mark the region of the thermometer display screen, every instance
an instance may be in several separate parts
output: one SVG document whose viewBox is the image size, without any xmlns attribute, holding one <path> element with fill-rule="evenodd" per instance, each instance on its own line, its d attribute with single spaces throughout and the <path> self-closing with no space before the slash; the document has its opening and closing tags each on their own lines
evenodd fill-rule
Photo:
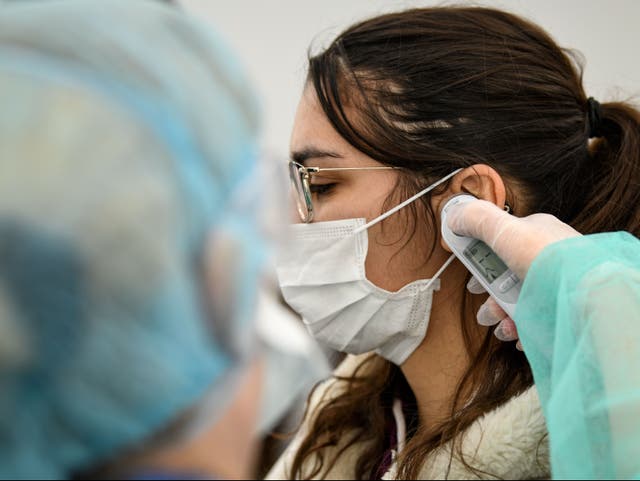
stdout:
<svg viewBox="0 0 640 481">
<path fill-rule="evenodd" d="M 476 268 L 488 283 L 491 283 L 501 276 L 501 275 L 509 269 L 500 258 L 482 241 L 477 240 L 464 250 L 464 255 Z"/>
</svg>

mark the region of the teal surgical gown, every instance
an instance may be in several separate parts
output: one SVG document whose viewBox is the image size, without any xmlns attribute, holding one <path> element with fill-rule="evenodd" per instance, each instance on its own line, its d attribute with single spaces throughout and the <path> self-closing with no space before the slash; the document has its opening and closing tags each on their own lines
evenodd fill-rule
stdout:
<svg viewBox="0 0 640 481">
<path fill-rule="evenodd" d="M 640 240 L 627 233 L 607 233 L 574 238 L 548 246 L 533 262 L 523 286 L 515 317 L 521 340 L 533 371 L 549 430 L 552 470 L 555 479 L 579 478 L 586 479 L 640 478 Z"/>
</svg>

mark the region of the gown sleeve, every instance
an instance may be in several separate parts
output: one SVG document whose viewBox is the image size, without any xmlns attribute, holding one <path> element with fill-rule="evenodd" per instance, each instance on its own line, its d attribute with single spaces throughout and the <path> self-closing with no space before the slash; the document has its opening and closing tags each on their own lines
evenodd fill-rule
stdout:
<svg viewBox="0 0 640 481">
<path fill-rule="evenodd" d="M 640 479 L 640 241 L 630 234 L 621 232 L 584 236 L 549 245 L 534 261 L 525 280 L 515 315 L 515 320 L 521 340 L 533 371 L 549 430 L 552 472 L 555 479 Z"/>
</svg>

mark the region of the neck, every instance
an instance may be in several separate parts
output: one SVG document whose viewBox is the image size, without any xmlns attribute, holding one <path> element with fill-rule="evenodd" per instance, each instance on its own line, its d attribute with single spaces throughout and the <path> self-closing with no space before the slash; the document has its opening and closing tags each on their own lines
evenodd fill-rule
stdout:
<svg viewBox="0 0 640 481">
<path fill-rule="evenodd" d="M 428 331 L 423 342 L 401 367 L 402 371 L 416 398 L 421 428 L 432 431 L 443 422 L 451 418 L 452 411 L 460 406 L 454 406 L 456 393 L 462 378 L 470 366 L 471 361 L 463 333 L 462 304 L 465 294 L 464 280 L 466 276 L 466 269 L 456 260 L 441 277 L 441 289 L 434 296 Z M 474 323 L 472 329 L 478 329 L 478 337 L 472 332 L 474 338 L 479 338 L 481 328 Z"/>
</svg>

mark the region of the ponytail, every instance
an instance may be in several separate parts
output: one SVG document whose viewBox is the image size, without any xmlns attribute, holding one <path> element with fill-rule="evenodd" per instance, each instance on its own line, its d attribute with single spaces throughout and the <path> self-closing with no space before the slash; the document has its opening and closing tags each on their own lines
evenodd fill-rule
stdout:
<svg viewBox="0 0 640 481">
<path fill-rule="evenodd" d="M 599 135 L 596 139 L 592 140 L 589 149 L 590 162 L 594 168 L 593 190 L 584 208 L 572 223 L 574 228 L 585 234 L 598 232 L 627 231 L 640 238 L 640 112 L 629 104 L 620 102 L 601 104 Z"/>
</svg>

